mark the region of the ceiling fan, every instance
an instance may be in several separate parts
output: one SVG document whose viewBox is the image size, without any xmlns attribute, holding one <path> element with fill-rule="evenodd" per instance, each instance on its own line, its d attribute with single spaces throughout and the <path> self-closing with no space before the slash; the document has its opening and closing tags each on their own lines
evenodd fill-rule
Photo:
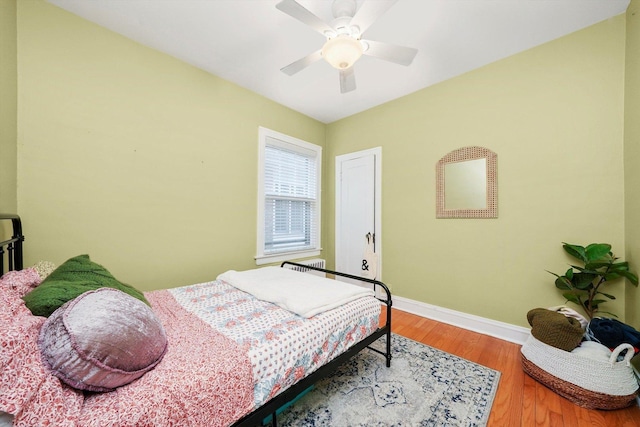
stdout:
<svg viewBox="0 0 640 427">
<path fill-rule="evenodd" d="M 364 1 L 356 13 L 357 5 L 356 0 L 334 0 L 332 7 L 334 20 L 328 24 L 294 0 L 283 0 L 277 4 L 276 8 L 316 30 L 327 38 L 322 48 L 284 67 L 281 71 L 291 76 L 322 58 L 339 71 L 341 93 L 349 92 L 356 89 L 355 75 L 353 65 L 363 54 L 406 66 L 410 65 L 417 53 L 417 49 L 389 44 L 371 40 L 365 40 L 360 38 L 372 24 L 398 0 L 391 0 L 387 1 L 373 0 Z"/>
</svg>

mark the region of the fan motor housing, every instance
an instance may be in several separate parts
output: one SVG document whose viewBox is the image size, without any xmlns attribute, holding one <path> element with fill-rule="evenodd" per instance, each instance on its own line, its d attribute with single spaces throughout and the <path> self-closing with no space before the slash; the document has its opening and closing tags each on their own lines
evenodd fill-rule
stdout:
<svg viewBox="0 0 640 427">
<path fill-rule="evenodd" d="M 357 4 L 355 0 L 334 0 L 332 7 L 332 13 L 335 18 L 347 17 L 352 18 L 355 14 L 357 8 Z"/>
</svg>

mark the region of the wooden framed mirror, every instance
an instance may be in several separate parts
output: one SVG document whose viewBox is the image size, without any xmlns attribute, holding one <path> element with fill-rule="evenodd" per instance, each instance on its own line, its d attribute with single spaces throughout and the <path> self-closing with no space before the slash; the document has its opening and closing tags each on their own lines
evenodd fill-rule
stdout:
<svg viewBox="0 0 640 427">
<path fill-rule="evenodd" d="M 497 197 L 497 154 L 487 148 L 475 146 L 467 146 L 450 152 L 440 159 L 436 166 L 436 218 L 497 218 L 498 214 Z"/>
</svg>

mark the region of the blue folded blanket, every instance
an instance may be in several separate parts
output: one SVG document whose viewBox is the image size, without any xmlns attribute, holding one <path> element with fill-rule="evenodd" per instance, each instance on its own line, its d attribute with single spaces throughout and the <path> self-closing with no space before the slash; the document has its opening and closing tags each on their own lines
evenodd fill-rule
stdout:
<svg viewBox="0 0 640 427">
<path fill-rule="evenodd" d="M 590 322 L 587 328 L 587 335 L 592 339 L 612 349 L 623 343 L 629 343 L 634 347 L 637 354 L 640 349 L 640 333 L 632 327 L 615 319 L 607 318 L 593 318 Z"/>
</svg>

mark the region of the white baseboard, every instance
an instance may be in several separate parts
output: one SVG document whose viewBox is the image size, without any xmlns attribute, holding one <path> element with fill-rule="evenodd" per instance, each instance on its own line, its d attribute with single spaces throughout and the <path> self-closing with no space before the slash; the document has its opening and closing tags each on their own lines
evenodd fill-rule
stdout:
<svg viewBox="0 0 640 427">
<path fill-rule="evenodd" d="M 522 345 L 530 333 L 530 329 L 498 321 L 441 307 L 397 296 L 393 296 L 393 308 L 451 325 Z"/>
</svg>

